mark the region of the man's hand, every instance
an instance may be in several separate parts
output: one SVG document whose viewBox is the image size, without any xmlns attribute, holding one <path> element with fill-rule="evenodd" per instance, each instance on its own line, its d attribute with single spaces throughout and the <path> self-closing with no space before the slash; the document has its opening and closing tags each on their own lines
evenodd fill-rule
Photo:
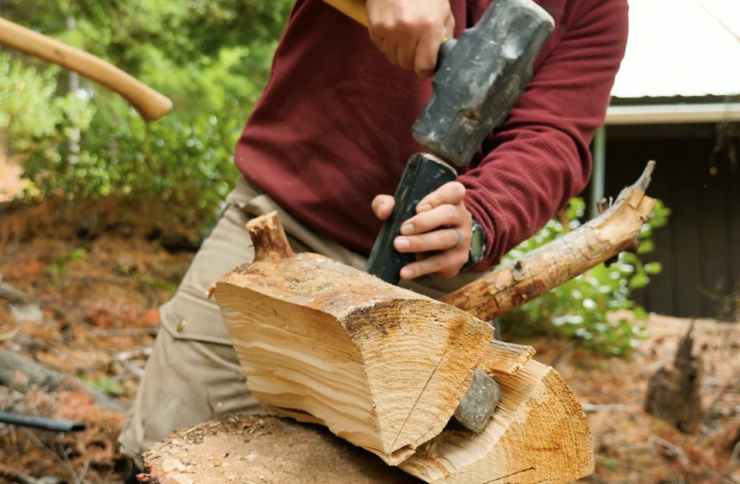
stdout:
<svg viewBox="0 0 740 484">
<path fill-rule="evenodd" d="M 421 77 L 431 76 L 434 72 L 439 48 L 445 37 L 452 39 L 455 21 L 450 8 L 449 0 L 367 0 L 366 4 L 369 23 L 369 31 L 371 39 L 393 64 L 414 72 Z"/>
<path fill-rule="evenodd" d="M 400 277 L 406 281 L 425 275 L 443 278 L 455 277 L 468 260 L 471 240 L 472 216 L 464 204 L 465 186 L 458 182 L 449 182 L 420 201 L 416 208 L 417 215 L 405 222 L 401 229 L 401 235 L 395 239 L 394 246 L 397 251 L 404 253 L 417 253 L 417 260 L 401 269 Z M 372 202 L 373 211 L 382 220 L 386 220 L 393 211 L 394 197 L 387 195 L 378 195 Z"/>
</svg>

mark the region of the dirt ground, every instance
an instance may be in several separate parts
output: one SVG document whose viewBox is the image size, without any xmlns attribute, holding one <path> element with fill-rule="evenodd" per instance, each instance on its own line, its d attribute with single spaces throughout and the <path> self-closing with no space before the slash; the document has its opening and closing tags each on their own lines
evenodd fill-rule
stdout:
<svg viewBox="0 0 740 484">
<path fill-rule="evenodd" d="M 165 252 L 160 240 L 118 235 L 86 239 L 39 237 L 29 241 L 7 241 L 0 251 L 1 284 L 29 295 L 26 301 L 0 296 L 0 349 L 20 354 L 70 377 L 63 385 L 34 384 L 23 371 L 14 371 L 10 381 L 0 381 L 0 410 L 85 422 L 85 432 L 64 435 L 0 425 L 0 481 L 31 483 L 77 483 L 120 482 L 123 464 L 117 452 L 116 437 L 123 426 L 125 414 L 96 405 L 80 383 L 101 389 L 124 409 L 135 395 L 138 380 L 159 326 L 157 306 L 171 297 L 193 254 Z M 596 473 L 580 482 L 599 483 L 740 483 L 740 326 L 703 320 L 696 323 L 694 352 L 704 360 L 702 391 L 705 419 L 697 435 L 685 435 L 641 410 L 649 377 L 662 365 L 671 362 L 679 339 L 688 327 L 690 321 L 654 316 L 649 323 L 650 338 L 642 343 L 632 361 L 597 355 L 578 349 L 570 349 L 566 341 L 515 341 L 535 346 L 538 359 L 548 365 L 557 359 L 556 367 L 585 406 L 596 452 Z"/>
</svg>

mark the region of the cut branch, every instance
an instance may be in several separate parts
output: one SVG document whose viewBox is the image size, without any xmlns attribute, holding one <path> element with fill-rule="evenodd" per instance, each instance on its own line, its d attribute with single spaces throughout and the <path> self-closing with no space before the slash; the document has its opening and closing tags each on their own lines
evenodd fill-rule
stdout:
<svg viewBox="0 0 740 484">
<path fill-rule="evenodd" d="M 623 190 L 613 205 L 596 218 L 546 245 L 526 254 L 483 277 L 446 296 L 443 301 L 456 307 L 462 308 L 480 319 L 488 321 L 513 309 L 580 275 L 626 250 L 635 251 L 638 245 L 640 232 L 657 201 L 644 195 L 656 162 L 650 161 L 643 174 L 635 184 Z"/>
<path fill-rule="evenodd" d="M 71 379 L 62 373 L 25 358 L 13 352 L 0 350 L 0 385 L 11 387 L 18 384 L 15 372 L 17 371 L 23 374 L 27 380 L 27 384 L 49 389 L 55 389 L 63 385 L 67 385 L 77 390 L 85 392 L 91 396 L 96 404 L 105 409 L 116 412 L 126 412 L 126 406 L 116 400 L 103 391 L 89 385 Z"/>
</svg>

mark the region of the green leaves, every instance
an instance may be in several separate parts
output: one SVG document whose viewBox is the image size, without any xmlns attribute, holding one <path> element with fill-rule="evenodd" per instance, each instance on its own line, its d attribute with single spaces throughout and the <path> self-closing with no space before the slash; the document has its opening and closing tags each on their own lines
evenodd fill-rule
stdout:
<svg viewBox="0 0 740 484">
<path fill-rule="evenodd" d="M 544 335 L 577 339 L 581 345 L 601 353 L 630 357 L 639 340 L 645 338 L 645 329 L 642 323 L 647 319 L 647 312 L 628 298 L 634 289 L 642 288 L 650 282 L 649 276 L 659 274 L 662 266 L 656 262 L 644 263 L 637 254 L 621 253 L 618 261 L 608 268 L 602 264 L 501 317 L 501 323 L 504 329 L 514 335 Z M 537 234 L 506 255 L 505 261 L 516 259 L 525 253 L 551 242 L 565 233 L 561 221 L 553 220 Z M 641 233 L 639 254 L 645 254 L 654 250 L 654 243 L 650 238 L 654 229 L 666 225 L 670 211 L 659 201 Z M 573 198 L 566 209 L 567 219 L 570 230 L 580 226 L 579 218 L 584 214 L 585 204 L 581 198 Z"/>
</svg>

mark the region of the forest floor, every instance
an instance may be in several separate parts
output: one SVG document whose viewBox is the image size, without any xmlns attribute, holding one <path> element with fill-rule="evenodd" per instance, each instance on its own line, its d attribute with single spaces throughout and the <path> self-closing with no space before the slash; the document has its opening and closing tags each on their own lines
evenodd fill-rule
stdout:
<svg viewBox="0 0 740 484">
<path fill-rule="evenodd" d="M 32 367 L 0 370 L 0 411 L 85 422 L 87 428 L 81 433 L 58 434 L 0 424 L 0 481 L 27 483 L 77 483 L 120 482 L 124 466 L 115 441 L 124 424 L 125 410 L 135 395 L 142 368 L 160 325 L 157 307 L 171 297 L 188 266 L 192 253 L 172 254 L 163 249 L 160 237 L 101 233 L 83 240 L 66 234 L 63 238 L 49 233 L 21 241 L 0 237 L 0 351 L 22 355 L 27 360 L 62 373 L 68 380 L 38 380 Z M 632 361 L 594 354 L 568 345 L 567 341 L 537 339 L 515 342 L 534 345 L 538 360 L 555 366 L 585 406 L 596 454 L 596 473 L 580 482 L 601 483 L 740 483 L 740 325 L 696 321 L 694 353 L 703 361 L 702 395 L 705 420 L 695 435 L 684 435 L 665 422 L 648 415 L 642 407 L 650 377 L 662 366 L 672 362 L 679 340 L 691 321 L 652 315 L 648 327 L 651 336 L 641 343 Z M 91 397 L 90 387 L 102 390 L 103 396 Z"/>
</svg>

